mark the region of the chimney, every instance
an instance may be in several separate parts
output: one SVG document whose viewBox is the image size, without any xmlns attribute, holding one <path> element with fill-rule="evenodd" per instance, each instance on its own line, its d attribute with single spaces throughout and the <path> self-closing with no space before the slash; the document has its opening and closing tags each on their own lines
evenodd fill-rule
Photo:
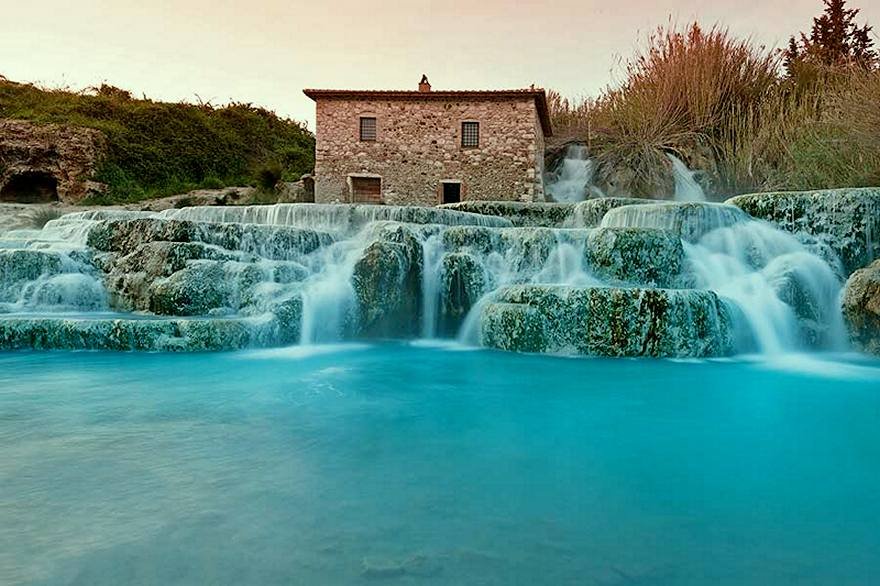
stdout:
<svg viewBox="0 0 880 586">
<path fill-rule="evenodd" d="M 420 82 L 418 87 L 418 91 L 424 93 L 431 91 L 431 85 L 428 80 L 427 75 L 423 74 Z"/>
</svg>

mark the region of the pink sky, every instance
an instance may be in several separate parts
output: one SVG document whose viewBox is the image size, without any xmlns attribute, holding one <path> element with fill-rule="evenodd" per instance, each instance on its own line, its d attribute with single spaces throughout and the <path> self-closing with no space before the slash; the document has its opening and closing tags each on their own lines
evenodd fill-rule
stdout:
<svg viewBox="0 0 880 586">
<path fill-rule="evenodd" d="M 362 0 L 311 1 L 243 0 L 0 0 L 0 73 L 14 80 L 81 87 L 107 82 L 156 99 L 195 101 L 195 95 L 218 104 L 233 100 L 252 102 L 313 124 L 314 104 L 300 92 L 304 88 L 414 89 L 423 71 L 437 89 L 518 88 L 533 84 L 556 89 L 569 96 L 593 95 L 619 78 L 620 63 L 654 27 L 671 19 L 681 23 L 694 19 L 707 24 L 721 22 L 736 33 L 769 45 L 783 44 L 791 33 L 807 28 L 822 7 L 820 0 L 665 1 L 529 0 L 403 0 L 397 3 Z M 880 26 L 880 1 L 854 0 L 853 5 L 862 8 L 861 18 Z"/>
</svg>

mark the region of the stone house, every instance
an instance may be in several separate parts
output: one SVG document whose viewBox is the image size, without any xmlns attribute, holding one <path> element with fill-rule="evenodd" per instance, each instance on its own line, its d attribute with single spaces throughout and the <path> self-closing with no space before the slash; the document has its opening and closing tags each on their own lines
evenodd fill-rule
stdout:
<svg viewBox="0 0 880 586">
<path fill-rule="evenodd" d="M 304 90 L 305 94 L 316 102 L 316 138 L 315 201 L 319 203 L 351 202 L 404 205 L 433 205 L 468 200 L 544 201 L 543 175 L 545 138 L 552 133 L 545 91 L 540 89 L 489 91 L 434 91 L 424 76 L 417 91 Z"/>
</svg>

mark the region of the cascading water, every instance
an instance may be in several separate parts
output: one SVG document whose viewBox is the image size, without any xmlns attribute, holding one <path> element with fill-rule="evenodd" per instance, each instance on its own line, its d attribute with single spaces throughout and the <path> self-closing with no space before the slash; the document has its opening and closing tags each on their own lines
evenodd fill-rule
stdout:
<svg viewBox="0 0 880 586">
<path fill-rule="evenodd" d="M 764 354 L 806 349 L 806 340 L 810 340 L 814 346 L 839 350 L 845 347 L 845 332 L 839 308 L 839 297 L 842 283 L 834 267 L 835 259 L 822 258 L 794 237 L 760 221 L 749 220 L 709 232 L 696 243 L 685 243 L 685 249 L 696 277 L 696 286 L 713 290 L 734 304 L 747 323 L 752 339 L 746 342 Z"/>
<path fill-rule="evenodd" d="M 603 197 L 601 191 L 592 183 L 595 170 L 595 162 L 589 158 L 587 147 L 581 144 L 574 143 L 567 146 L 563 158 L 556 169 L 546 180 L 546 193 L 552 201 L 563 203 L 572 203 L 586 200 L 590 197 Z"/>
<path fill-rule="evenodd" d="M 674 155 L 667 153 L 667 156 L 672 165 L 673 175 L 675 189 L 674 200 L 684 202 L 702 202 L 706 201 L 706 196 L 701 186 L 695 179 L 698 173 L 689 169 L 686 164 Z"/>
<path fill-rule="evenodd" d="M 615 246 L 613 235 L 634 230 L 651 247 L 657 233 L 674 235 L 682 240 L 686 266 L 678 286 L 712 290 L 730 307 L 743 332 L 739 351 L 779 352 L 813 347 L 842 348 L 845 342 L 837 301 L 841 286 L 840 269 L 832 255 L 815 242 L 804 241 L 751 218 L 737 208 L 713 203 L 642 203 L 607 210 L 599 229 L 515 228 L 503 218 L 428 208 L 399 208 L 378 206 L 286 205 L 237 208 L 188 208 L 159 213 L 104 211 L 77 213 L 49 222 L 44 229 L 11 232 L 0 239 L 0 311 L 8 315 L 79 313 L 101 315 L 114 309 L 124 318 L 132 308 L 151 318 L 244 320 L 261 344 L 330 342 L 369 332 L 409 331 L 424 338 L 443 336 L 479 343 L 482 314 L 511 285 L 555 286 L 572 288 L 657 287 L 657 283 L 640 281 L 624 241 Z M 611 259 L 630 274 L 597 276 L 592 263 L 591 234 L 610 230 Z M 154 256 L 172 255 L 150 280 L 142 275 L 154 270 L 143 266 Z M 383 327 L 383 320 L 401 320 L 401 310 L 415 327 L 398 330 Z M 120 295 L 135 295 L 129 310 L 119 307 Z M 102 240 L 100 231 L 124 229 L 120 236 Z M 647 247 L 644 262 L 661 262 Z M 106 265 L 126 267 L 101 277 Z M 114 285 L 109 293 L 102 282 Z"/>
<path fill-rule="evenodd" d="M 60 220 L 52 220 L 41 230 L 19 230 L 0 235 L 0 314 L 19 313 L 49 313 L 104 312 L 110 310 L 107 293 L 101 282 L 99 273 L 89 263 L 85 242 L 88 226 L 83 226 L 78 222 L 70 223 Z"/>
</svg>

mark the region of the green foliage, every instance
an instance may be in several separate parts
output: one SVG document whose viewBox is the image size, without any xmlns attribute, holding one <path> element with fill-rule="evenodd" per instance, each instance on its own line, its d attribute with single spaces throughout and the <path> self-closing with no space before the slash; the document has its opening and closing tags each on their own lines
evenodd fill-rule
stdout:
<svg viewBox="0 0 880 586">
<path fill-rule="evenodd" d="M 823 0 L 825 8 L 822 14 L 814 18 L 810 34 L 801 33 L 798 39 L 791 37 L 787 47 L 784 51 L 784 61 L 787 74 L 793 78 L 810 78 L 815 75 L 816 67 L 857 66 L 870 70 L 878 65 L 878 57 L 871 37 L 872 27 L 867 25 L 860 26 L 855 22 L 860 10 L 847 8 L 845 0 Z"/>
<path fill-rule="evenodd" d="M 273 161 L 259 167 L 255 173 L 258 188 L 264 191 L 273 191 L 280 180 L 281 181 L 284 170 L 279 162 Z"/>
<path fill-rule="evenodd" d="M 300 123 L 279 117 L 270 111 L 247 104 L 234 103 L 224 107 L 156 102 L 145 99 L 134 99 L 129 92 L 107 85 L 85 92 L 43 89 L 0 79 L 0 117 L 24 119 L 40 123 L 57 123 L 94 128 L 103 131 L 107 141 L 107 153 L 94 178 L 108 185 L 107 193 L 89 199 L 90 204 L 129 202 L 179 193 L 193 189 L 252 184 L 259 181 L 256 171 L 268 165 L 278 164 L 281 178 L 292 179 L 312 171 L 314 163 L 314 137 Z"/>
</svg>

